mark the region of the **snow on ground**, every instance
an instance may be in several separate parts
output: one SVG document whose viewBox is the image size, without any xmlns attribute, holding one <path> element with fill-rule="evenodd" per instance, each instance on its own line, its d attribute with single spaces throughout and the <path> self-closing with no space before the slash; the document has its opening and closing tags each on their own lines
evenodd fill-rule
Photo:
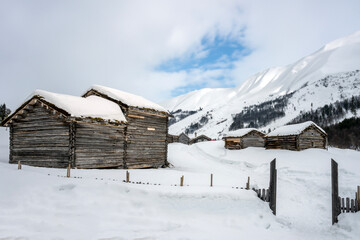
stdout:
<svg viewBox="0 0 360 240">
<path fill-rule="evenodd" d="M 3 127 L 1 128 L 0 129 L 0 160 L 1 164 L 2 162 L 7 163 L 9 160 L 9 128 L 5 128 Z"/>
<path fill-rule="evenodd" d="M 2 128 L 0 134 L 0 222 L 0 238 L 13 239 L 357 239 L 360 233 L 360 214 L 341 214 L 339 223 L 331 227 L 330 159 L 334 158 L 339 164 L 339 185 L 340 195 L 344 197 L 353 197 L 356 185 L 360 185 L 360 152 L 330 148 L 326 150 L 313 149 L 297 152 L 282 150 L 266 150 L 262 148 L 251 148 L 231 151 L 223 148 L 224 141 L 203 142 L 189 146 L 178 143 L 169 144 L 169 160 L 173 167 L 164 169 L 129 170 L 131 181 L 150 183 L 149 185 L 124 183 L 126 170 L 115 169 L 109 170 L 84 170 L 76 169 L 71 171 L 72 179 L 65 178 L 66 169 L 50 169 L 25 166 L 19 172 L 16 165 L 11 165 L 3 161 L 9 156 L 6 147 L 7 136 Z M 239 186 L 244 187 L 248 176 L 251 176 L 251 186 L 265 188 L 269 182 L 269 161 L 277 157 L 278 181 L 278 199 L 277 216 L 273 216 L 267 204 L 258 199 L 253 191 L 239 190 L 231 187 Z M 214 173 L 214 187 L 209 187 L 210 173 Z M 185 176 L 184 187 L 178 187 L 181 175 Z"/>
</svg>

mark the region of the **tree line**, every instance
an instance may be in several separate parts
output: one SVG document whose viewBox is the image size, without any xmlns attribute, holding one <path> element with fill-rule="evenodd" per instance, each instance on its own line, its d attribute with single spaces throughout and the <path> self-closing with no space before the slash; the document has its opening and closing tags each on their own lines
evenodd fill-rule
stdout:
<svg viewBox="0 0 360 240">
<path fill-rule="evenodd" d="M 272 100 L 267 101 L 260 104 L 255 105 L 251 105 L 244 108 L 240 113 L 233 115 L 233 122 L 228 129 L 231 131 L 239 129 L 246 127 L 253 128 L 259 128 L 267 125 L 271 122 L 277 119 L 285 116 L 285 110 L 288 104 L 289 99 L 291 98 L 294 93 L 293 92 Z"/>
<path fill-rule="evenodd" d="M 343 120 L 342 122 L 325 127 L 324 126 L 324 130 L 328 133 L 328 144 L 331 146 L 341 148 L 348 148 L 358 150 L 360 150 L 360 118 L 356 118 L 354 117 L 352 118 Z"/>
<path fill-rule="evenodd" d="M 335 123 L 345 117 L 347 113 L 351 112 L 352 114 L 356 116 L 357 112 L 360 107 L 360 96 L 353 96 L 349 98 L 342 101 L 337 101 L 334 103 L 328 104 L 315 110 L 312 110 L 308 112 L 302 113 L 297 117 L 292 120 L 289 124 L 299 123 L 306 121 L 312 121 L 316 123 L 321 126 L 327 126 Z"/>
</svg>

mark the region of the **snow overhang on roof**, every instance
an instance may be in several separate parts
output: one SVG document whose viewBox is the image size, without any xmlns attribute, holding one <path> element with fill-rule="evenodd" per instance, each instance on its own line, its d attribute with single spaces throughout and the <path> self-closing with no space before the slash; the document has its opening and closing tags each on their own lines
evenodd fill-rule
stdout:
<svg viewBox="0 0 360 240">
<path fill-rule="evenodd" d="M 63 112 L 67 115 L 71 117 L 88 118 L 99 119 L 107 121 L 119 123 L 123 123 L 127 122 L 125 117 L 121 109 L 117 104 L 113 102 L 100 97 L 95 96 L 91 96 L 87 98 L 80 97 L 62 94 L 54 93 L 42 90 L 35 90 L 27 99 L 25 103 L 20 106 L 11 116 L 9 116 L 6 122 L 9 120 L 21 110 L 27 102 L 29 102 L 33 99 L 38 99 L 52 105 Z"/>
<path fill-rule="evenodd" d="M 311 126 L 314 126 L 320 130 L 323 134 L 327 135 L 327 133 L 320 127 L 313 122 L 311 121 L 307 121 L 307 122 L 296 124 L 288 125 L 280 127 L 271 132 L 266 136 L 270 137 L 275 136 L 280 136 L 297 135 L 304 131 L 306 129 Z"/>
<path fill-rule="evenodd" d="M 110 98 L 132 107 L 155 110 L 156 111 L 163 112 L 169 115 L 168 111 L 163 107 L 144 98 L 144 97 L 136 95 L 116 89 L 99 85 L 93 85 L 87 92 L 94 90 Z"/>
<path fill-rule="evenodd" d="M 260 131 L 254 128 L 242 128 L 244 129 L 240 129 L 233 131 L 229 131 L 225 133 L 223 137 L 225 138 L 232 137 L 241 137 L 245 135 L 246 135 L 252 131 L 260 132 L 261 133 Z"/>
</svg>

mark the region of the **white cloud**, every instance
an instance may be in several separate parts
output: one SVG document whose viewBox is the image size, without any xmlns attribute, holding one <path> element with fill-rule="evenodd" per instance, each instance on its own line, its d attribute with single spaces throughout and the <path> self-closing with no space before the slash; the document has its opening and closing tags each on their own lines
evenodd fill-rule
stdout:
<svg viewBox="0 0 360 240">
<path fill-rule="evenodd" d="M 2 1 L 0 11 L 0 79 L 3 86 L 0 90 L 0 102 L 6 102 L 13 109 L 32 91 L 37 88 L 71 94 L 80 95 L 92 84 L 101 84 L 142 95 L 156 101 L 168 99 L 172 90 L 191 85 L 204 85 L 210 87 L 216 87 L 238 83 L 256 72 L 268 67 L 290 63 L 320 47 L 327 42 L 360 29 L 360 20 L 357 11 L 360 7 L 358 1 L 207 1 L 39 1 Z M 185 59 L 191 56 L 205 57 L 208 53 L 202 41 L 205 37 L 210 44 L 218 36 L 241 42 L 253 51 L 250 55 L 234 63 L 236 67 L 231 72 L 227 69 L 231 63 L 224 59 L 213 65 L 220 69 L 206 69 L 202 67 L 188 71 L 170 73 L 155 71 L 156 67 L 174 58 Z M 216 79 L 225 76 L 223 84 Z"/>
</svg>

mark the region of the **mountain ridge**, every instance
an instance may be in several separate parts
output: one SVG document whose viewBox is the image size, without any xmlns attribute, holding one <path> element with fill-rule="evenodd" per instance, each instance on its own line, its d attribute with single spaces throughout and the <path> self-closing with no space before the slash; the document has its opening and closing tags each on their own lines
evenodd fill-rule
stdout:
<svg viewBox="0 0 360 240">
<path fill-rule="evenodd" d="M 360 91 L 357 89 L 359 80 L 359 74 L 355 71 L 360 69 L 360 31 L 343 38 L 338 39 L 327 44 L 314 53 L 304 57 L 292 64 L 286 66 L 269 68 L 262 71 L 252 76 L 235 88 L 205 89 L 198 90 L 173 98 L 161 104 L 170 111 L 182 110 L 193 111 L 201 108 L 202 110 L 177 122 L 170 126 L 170 133 L 177 134 L 186 130 L 188 127 L 197 123 L 205 116 L 209 119 L 197 130 L 199 134 L 207 134 L 213 137 L 220 137 L 224 131 L 228 129 L 233 120 L 233 116 L 239 113 L 249 106 L 264 103 L 262 102 L 270 101 L 293 92 L 298 92 L 291 98 L 285 114 L 286 116 L 268 124 L 264 128 L 272 128 L 283 125 L 289 122 L 303 111 L 309 111 L 345 98 L 347 94 L 348 97 L 360 95 Z M 323 86 L 319 81 L 328 77 L 331 80 L 327 87 Z M 297 106 L 299 110 L 291 110 L 290 108 L 296 107 Z M 306 91 L 300 90 L 307 87 Z M 349 88 L 350 85 L 357 88 Z M 315 87 L 316 83 L 320 87 Z M 310 85 L 313 89 L 309 88 Z"/>
</svg>

